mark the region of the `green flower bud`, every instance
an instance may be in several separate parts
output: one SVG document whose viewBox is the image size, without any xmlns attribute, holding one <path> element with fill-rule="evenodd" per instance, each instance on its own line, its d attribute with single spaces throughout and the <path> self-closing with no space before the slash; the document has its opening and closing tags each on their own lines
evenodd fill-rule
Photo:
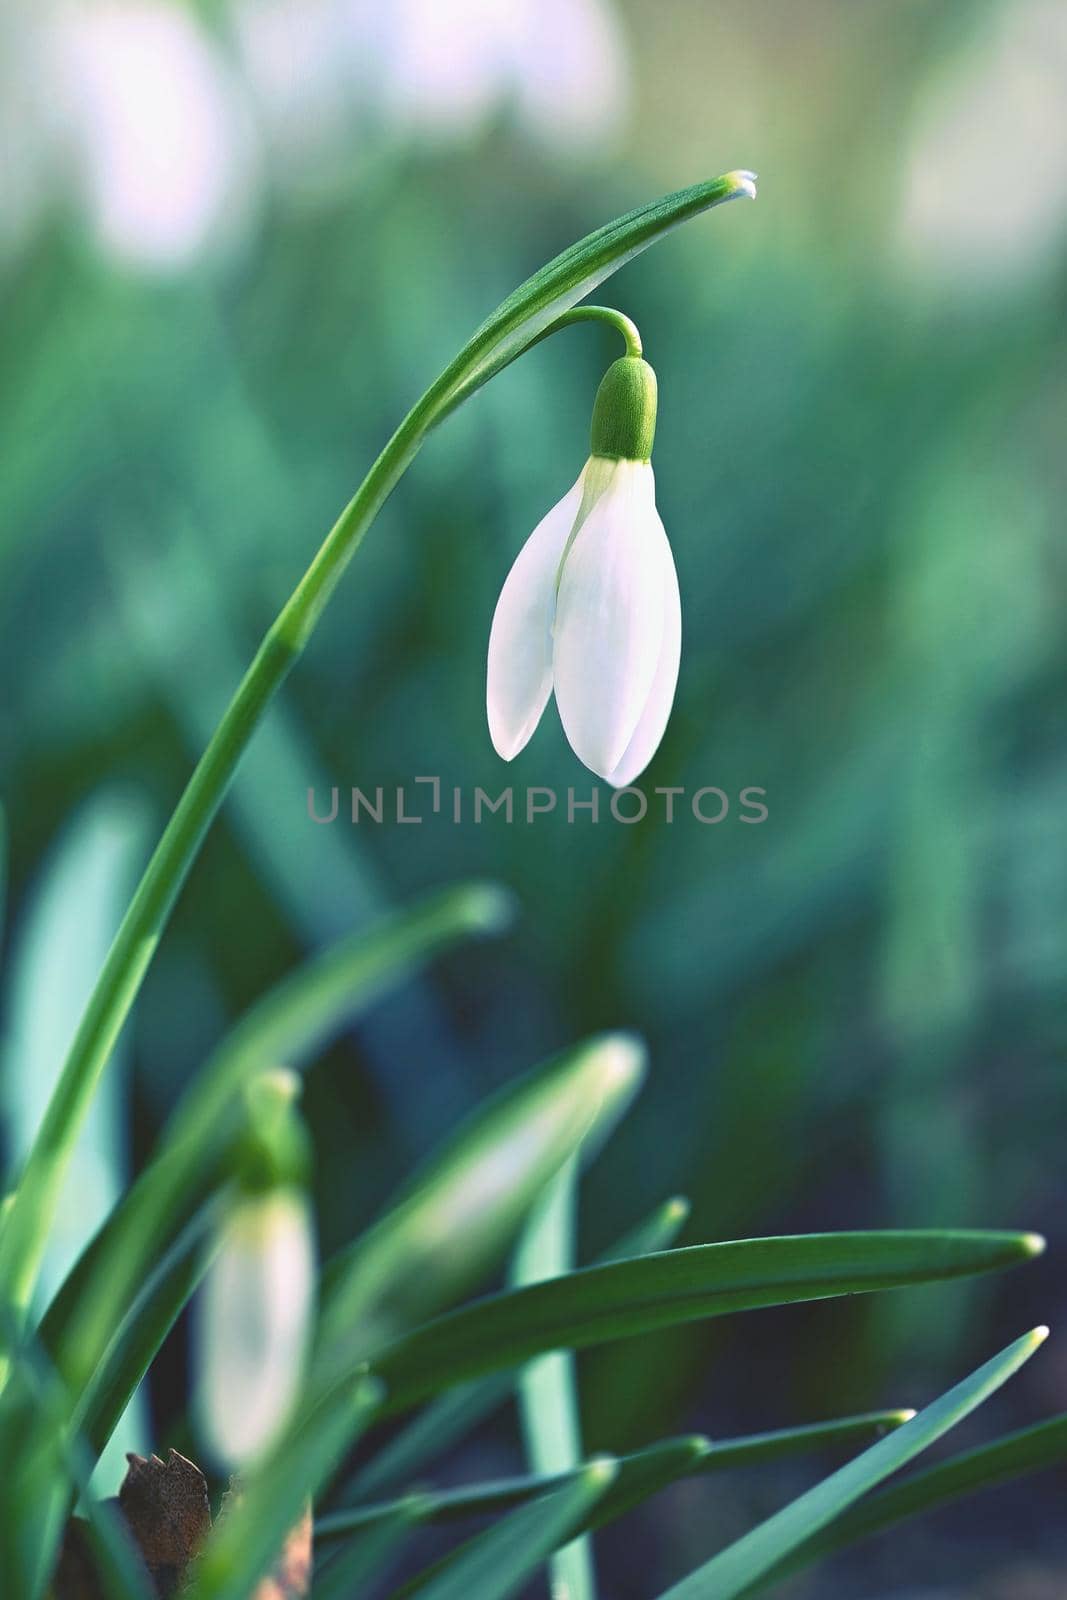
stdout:
<svg viewBox="0 0 1067 1600">
<path fill-rule="evenodd" d="M 591 429 L 591 452 L 593 456 L 642 462 L 647 462 L 651 457 L 657 413 L 657 380 L 653 369 L 641 356 L 625 356 L 618 359 L 608 368 L 598 390 L 594 404 Z"/>
<path fill-rule="evenodd" d="M 248 1194 L 259 1194 L 290 1186 L 303 1187 L 307 1182 L 311 1164 L 310 1143 L 297 1108 L 301 1087 L 300 1077 L 286 1069 L 278 1068 L 259 1073 L 245 1089 L 246 1121 L 233 1150 L 233 1167 L 241 1189 Z"/>
</svg>

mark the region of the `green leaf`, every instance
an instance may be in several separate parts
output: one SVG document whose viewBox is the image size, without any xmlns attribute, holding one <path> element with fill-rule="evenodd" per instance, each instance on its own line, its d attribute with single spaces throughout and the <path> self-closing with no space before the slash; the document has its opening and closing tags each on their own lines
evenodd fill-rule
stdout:
<svg viewBox="0 0 1067 1600">
<path fill-rule="evenodd" d="M 518 1400 L 527 1458 L 533 1473 L 545 1476 L 564 1473 L 576 1467 L 583 1457 L 575 1362 L 571 1351 L 553 1351 L 524 1366 L 518 1378 Z M 576 1157 L 571 1157 L 547 1188 L 533 1210 L 518 1243 L 512 1264 L 512 1283 L 519 1286 L 565 1275 L 574 1264 L 578 1168 Z M 581 1536 L 557 1551 L 550 1559 L 551 1589 L 554 1600 L 596 1600 L 591 1541 Z"/>
<path fill-rule="evenodd" d="M 295 1525 L 305 1508 L 374 1415 L 381 1399 L 379 1387 L 362 1374 L 328 1394 L 316 1409 L 296 1416 L 267 1462 L 247 1476 L 241 1500 L 217 1520 L 200 1557 L 192 1583 L 183 1593 L 184 1600 L 247 1600 L 257 1582 L 277 1556 L 287 1531 Z"/>
<path fill-rule="evenodd" d="M 660 1600 L 731 1600 L 748 1593 L 785 1563 L 794 1551 L 894 1471 L 903 1466 L 978 1407 L 1028 1360 L 1048 1333 L 1042 1328 L 1024 1336 L 884 1439 L 794 1501 L 663 1594 Z"/>
<path fill-rule="evenodd" d="M 351 1480 L 340 1499 L 349 1505 L 397 1488 L 414 1479 L 415 1475 L 453 1443 L 471 1431 L 510 1397 L 514 1388 L 514 1374 L 503 1371 L 456 1386 L 434 1400 L 400 1432 L 387 1442 Z M 673 1197 L 659 1206 L 598 1258 L 601 1263 L 617 1260 L 668 1248 L 689 1216 L 689 1202 L 682 1197 Z"/>
<path fill-rule="evenodd" d="M 689 1218 L 691 1207 L 687 1197 L 676 1195 L 659 1205 L 598 1258 L 598 1265 L 659 1252 L 669 1248 Z"/>
<path fill-rule="evenodd" d="M 815 1448 L 847 1444 L 873 1436 L 877 1437 L 901 1426 L 916 1415 L 910 1408 L 866 1413 L 829 1421 L 728 1439 L 712 1441 L 694 1470 L 703 1473 L 719 1472 L 737 1466 L 750 1466 L 792 1455 Z"/>
<path fill-rule="evenodd" d="M 739 1311 L 954 1278 L 1008 1267 L 1032 1257 L 1043 1245 L 1033 1234 L 929 1230 L 904 1232 L 843 1233 L 762 1239 L 697 1246 L 584 1270 L 533 1287 L 490 1296 L 424 1325 L 380 1352 L 371 1365 L 387 1386 L 387 1409 L 402 1410 L 456 1382 L 521 1362 L 548 1350 L 583 1347 L 684 1322 Z"/>
<path fill-rule="evenodd" d="M 119 922 L 148 843 L 146 812 L 129 794 L 102 789 L 83 805 L 63 830 L 34 883 L 13 950 L 4 993 L 5 1030 L 0 1058 L 0 1091 L 8 1157 L 16 1170 L 34 1143 L 69 1042 Z M 104 1083 L 76 1140 L 45 1250 L 38 1292 L 41 1305 L 62 1281 L 121 1196 L 128 1181 L 129 1097 L 124 1058 Z M 144 1449 L 149 1435 L 148 1416 L 139 1402 L 125 1421 L 104 1469 L 112 1478 L 122 1473 L 125 1451 Z"/>
<path fill-rule="evenodd" d="M 585 1463 L 563 1472 L 505 1478 L 443 1490 L 425 1490 L 397 1500 L 358 1507 L 316 1518 L 316 1539 L 331 1540 L 390 1520 L 403 1507 L 415 1522 L 448 1522 L 487 1515 L 515 1508 L 571 1484 L 585 1471 Z M 708 1441 L 699 1435 L 666 1440 L 616 1459 L 616 1475 L 610 1488 L 581 1526 L 599 1526 L 614 1518 L 670 1482 L 693 1471 L 710 1448 Z"/>
<path fill-rule="evenodd" d="M 417 1473 L 429 1462 L 440 1456 L 450 1445 L 470 1432 L 513 1395 L 514 1375 L 510 1370 L 457 1385 L 438 1397 L 380 1449 L 352 1478 L 340 1495 L 340 1503 L 350 1505 L 369 1501 L 372 1497 L 413 1481 Z"/>
<path fill-rule="evenodd" d="M 913 1475 L 857 1504 L 819 1533 L 796 1548 L 782 1572 L 792 1572 L 825 1555 L 912 1518 L 933 1511 L 960 1498 L 1067 1461 L 1067 1413 L 956 1456 Z"/>
<path fill-rule="evenodd" d="M 394 1503 L 388 1516 L 361 1529 L 323 1563 L 318 1547 L 315 1554 L 314 1600 L 350 1600 L 364 1593 L 365 1587 L 377 1580 L 393 1558 L 417 1519 L 419 1496 Z"/>
<path fill-rule="evenodd" d="M 75 1396 L 80 1392 L 103 1356 L 114 1327 L 136 1291 L 211 1184 L 220 1181 L 218 1169 L 241 1112 L 241 1088 L 266 1062 L 300 1066 L 342 1025 L 435 954 L 461 938 L 497 931 L 510 917 L 510 898 L 491 885 L 471 884 L 445 890 L 314 957 L 261 999 L 232 1029 L 198 1075 L 171 1122 L 159 1152 L 75 1268 L 49 1318 L 50 1347 Z"/>
<path fill-rule="evenodd" d="M 476 1282 L 508 1246 L 544 1185 L 584 1140 L 587 1149 L 606 1136 L 635 1093 L 644 1072 L 644 1048 L 630 1036 L 608 1033 L 564 1052 L 507 1088 L 480 1107 L 415 1179 L 384 1218 L 333 1263 L 323 1286 L 322 1344 L 328 1379 L 352 1360 L 353 1348 L 363 1355 L 402 1328 L 442 1307 Z"/>
<path fill-rule="evenodd" d="M 211 1204 L 197 1214 L 156 1267 L 121 1320 L 104 1357 L 85 1390 L 73 1420 L 91 1450 L 98 1456 L 106 1445 L 129 1400 L 201 1280 L 209 1254 L 204 1247 L 206 1232 L 217 1211 Z M 47 1321 L 40 1331 L 45 1349 L 50 1347 Z"/>
<path fill-rule="evenodd" d="M 617 1459 L 617 1476 L 611 1488 L 581 1528 L 595 1529 L 614 1519 L 676 1479 L 760 1463 L 828 1445 L 850 1443 L 900 1427 L 914 1416 L 914 1412 L 897 1410 L 865 1414 L 829 1422 L 716 1442 L 697 1434 L 666 1440 Z M 525 1503 L 572 1480 L 579 1467 L 563 1473 L 505 1478 L 438 1491 L 428 1490 L 393 1501 L 363 1505 L 316 1518 L 316 1538 L 328 1541 L 390 1520 L 402 1507 L 416 1521 L 439 1522 L 490 1514 Z"/>
<path fill-rule="evenodd" d="M 615 1476 L 615 1462 L 608 1457 L 591 1461 L 566 1486 L 518 1508 L 404 1590 L 403 1594 L 417 1593 L 426 1600 L 507 1600 L 559 1545 L 566 1542 L 574 1528 L 610 1486 Z"/>
<path fill-rule="evenodd" d="M 66 1395 L 45 1353 L 34 1336 L 15 1337 L 13 1330 L 5 1329 L 15 1354 L 3 1402 L 11 1408 L 17 1470 L 4 1474 L 5 1514 L 0 1520 L 0 1570 L 15 1592 L 32 1600 L 42 1592 L 49 1574 L 44 1550 L 61 1538 L 75 1496 L 80 1495 L 86 1514 L 85 1534 L 93 1551 L 102 1593 L 109 1600 L 150 1600 L 152 1586 L 111 1506 L 96 1499 L 90 1488 L 93 1460 L 82 1439 L 67 1424 Z"/>
<path fill-rule="evenodd" d="M 732 172 L 673 193 L 638 208 L 594 231 L 561 253 L 522 284 L 482 324 L 430 392 L 434 398 L 435 423 L 543 336 L 555 321 L 629 261 L 670 230 L 720 203 L 756 193 L 752 173 Z"/>
</svg>

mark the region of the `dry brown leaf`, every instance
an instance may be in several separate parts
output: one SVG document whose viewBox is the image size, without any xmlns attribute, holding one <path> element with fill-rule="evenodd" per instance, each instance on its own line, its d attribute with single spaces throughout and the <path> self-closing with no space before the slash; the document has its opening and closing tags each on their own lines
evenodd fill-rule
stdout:
<svg viewBox="0 0 1067 1600">
<path fill-rule="evenodd" d="M 197 1466 L 172 1448 L 165 1462 L 157 1456 L 128 1455 L 128 1470 L 117 1499 L 108 1503 L 118 1511 L 143 1559 L 155 1593 L 163 1600 L 178 1595 L 189 1574 L 189 1569 L 212 1526 L 206 1479 Z M 313 1526 L 310 1505 L 284 1541 L 275 1569 L 259 1583 L 251 1600 L 304 1600 L 311 1587 Z M 98 1577 L 87 1523 L 78 1518 L 69 1519 L 53 1584 L 54 1600 L 105 1600 L 105 1592 Z M 220 1517 L 240 1502 L 241 1488 L 233 1479 L 220 1509 Z"/>
<path fill-rule="evenodd" d="M 119 1507 L 143 1556 L 157 1593 L 165 1600 L 176 1593 L 191 1562 L 212 1526 L 206 1481 L 199 1467 L 171 1448 L 165 1462 L 155 1455 L 146 1458 L 131 1453 L 127 1458 L 129 1465 L 119 1496 Z"/>
</svg>

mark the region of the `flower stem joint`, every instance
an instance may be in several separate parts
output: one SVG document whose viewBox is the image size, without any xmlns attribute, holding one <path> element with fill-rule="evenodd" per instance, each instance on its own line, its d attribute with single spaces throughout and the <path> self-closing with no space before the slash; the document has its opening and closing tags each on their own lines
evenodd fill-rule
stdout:
<svg viewBox="0 0 1067 1600">
<path fill-rule="evenodd" d="M 662 739 L 673 703 L 680 659 L 681 619 L 678 583 L 669 543 L 657 511 L 651 458 L 657 414 L 657 384 L 654 371 L 639 353 L 640 343 L 628 340 L 629 353 L 612 363 L 602 380 L 593 407 L 590 456 L 574 486 L 536 527 L 520 552 L 503 587 L 493 620 L 488 651 L 487 710 L 493 746 L 506 761 L 514 758 L 530 739 L 553 692 L 567 739 L 584 764 L 615 787 L 626 787 L 647 766 Z"/>
</svg>

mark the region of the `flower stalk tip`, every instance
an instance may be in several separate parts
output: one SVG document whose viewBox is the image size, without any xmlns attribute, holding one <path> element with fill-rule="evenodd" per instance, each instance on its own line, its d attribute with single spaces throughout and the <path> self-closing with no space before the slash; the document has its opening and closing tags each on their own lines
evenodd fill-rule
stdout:
<svg viewBox="0 0 1067 1600">
<path fill-rule="evenodd" d="M 757 173 L 745 170 L 737 170 L 725 175 L 727 180 L 733 184 L 733 191 L 729 198 L 744 197 L 755 199 L 757 195 Z"/>
</svg>

